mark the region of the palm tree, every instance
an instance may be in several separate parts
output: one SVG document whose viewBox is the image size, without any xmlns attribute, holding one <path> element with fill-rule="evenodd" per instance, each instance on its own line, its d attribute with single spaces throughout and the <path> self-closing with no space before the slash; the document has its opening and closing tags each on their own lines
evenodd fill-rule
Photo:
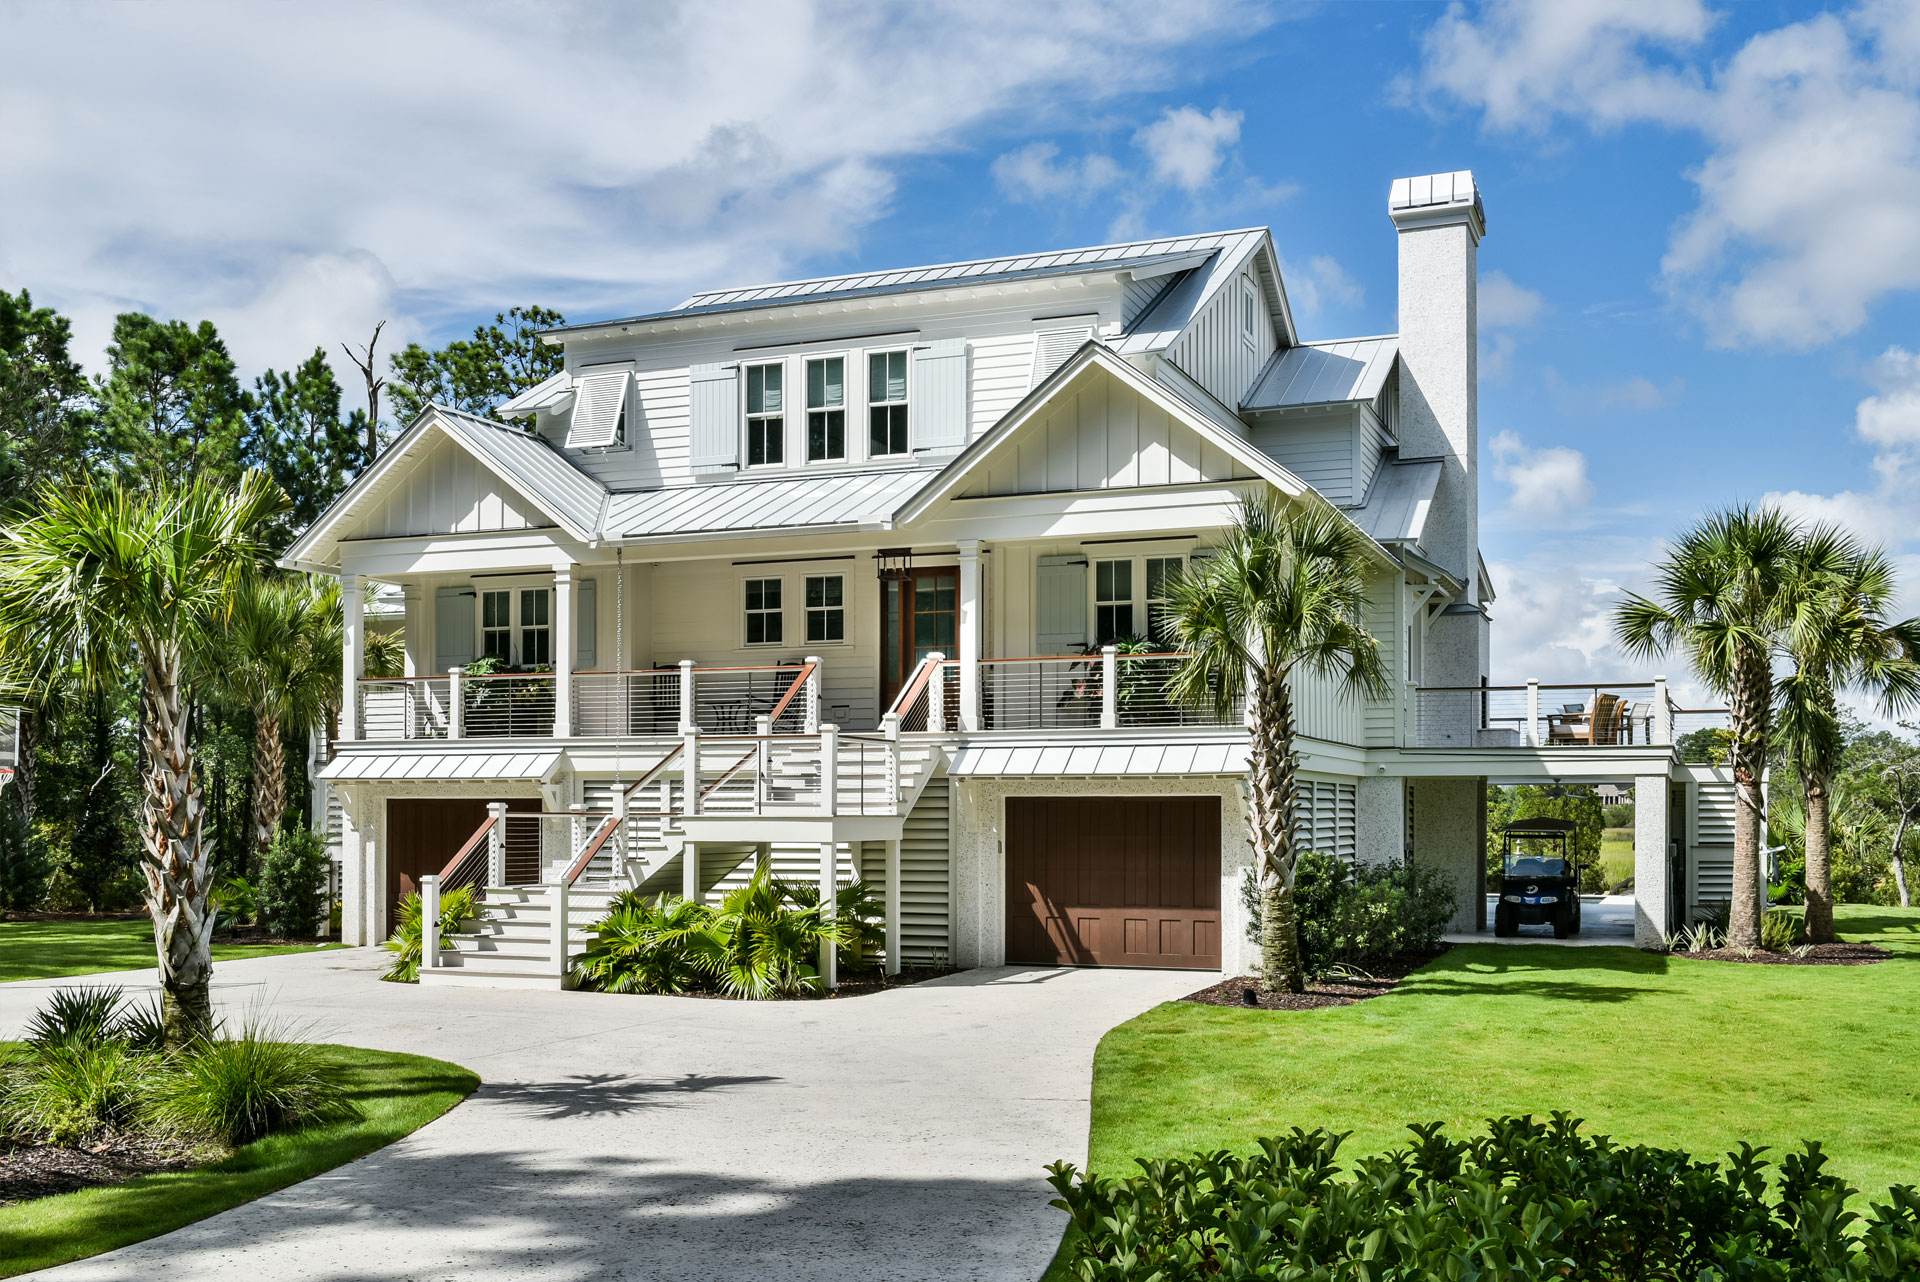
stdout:
<svg viewBox="0 0 1920 1282">
<path fill-rule="evenodd" d="M 1765 824 L 1761 787 L 1773 710 L 1772 657 L 1788 626 L 1800 588 L 1801 542 L 1797 526 L 1778 509 L 1740 507 L 1712 514 L 1682 534 L 1656 569 L 1654 597 L 1630 594 L 1615 615 L 1616 636 L 1628 655 L 1649 659 L 1676 646 L 1685 651 L 1698 677 L 1730 703 L 1732 737 L 1729 754 L 1736 794 L 1733 891 L 1728 942 L 1737 947 L 1758 948 L 1760 940 L 1760 840 Z"/>
<path fill-rule="evenodd" d="M 1168 587 L 1171 629 L 1191 658 L 1168 682 L 1169 697 L 1226 719 L 1244 694 L 1249 699 L 1251 836 L 1262 893 L 1262 984 L 1298 993 L 1304 989 L 1293 903 L 1297 785 L 1292 679 L 1296 669 L 1339 679 L 1355 693 L 1378 697 L 1388 686 L 1377 642 L 1361 622 L 1367 594 L 1361 535 L 1329 509 L 1290 510 L 1272 493 L 1244 499 L 1238 517 L 1216 554 Z"/>
<path fill-rule="evenodd" d="M 1889 717 L 1920 701 L 1920 618 L 1888 623 L 1885 613 L 1897 597 L 1894 567 L 1881 549 L 1862 549 L 1850 535 L 1823 525 L 1804 534 L 1800 555 L 1800 597 L 1782 647 L 1793 669 L 1779 682 L 1781 733 L 1798 766 L 1805 793 L 1806 941 L 1816 944 L 1833 941 L 1831 792 L 1845 744 L 1838 705 L 1838 691 L 1851 686 L 1877 697 Z"/>
<path fill-rule="evenodd" d="M 0 655 L 28 681 L 69 663 L 95 689 L 121 679 L 131 665 L 141 680 L 142 866 L 156 941 L 167 1041 L 176 1047 L 211 1031 L 209 940 L 214 921 L 209 847 L 203 838 L 203 810 L 188 722 L 187 688 L 193 665 L 204 660 L 226 619 L 235 590 L 264 551 L 258 535 L 286 504 L 285 495 L 263 473 L 249 472 L 230 490 L 208 479 L 164 480 L 140 491 L 119 483 L 42 486 L 31 513 L 0 530 Z"/>
<path fill-rule="evenodd" d="M 271 846 L 287 807 L 284 731 L 303 731 L 324 720 L 341 697 L 343 624 L 338 583 L 303 576 L 292 578 L 250 577 L 235 595 L 222 650 L 221 681 L 235 699 L 246 704 L 254 715 L 256 737 L 253 758 L 253 819 L 255 852 L 262 857 Z"/>
</svg>

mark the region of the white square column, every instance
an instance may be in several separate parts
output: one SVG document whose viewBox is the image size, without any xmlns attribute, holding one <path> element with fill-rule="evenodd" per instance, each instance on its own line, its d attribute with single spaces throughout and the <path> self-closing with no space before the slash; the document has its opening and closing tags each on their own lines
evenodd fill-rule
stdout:
<svg viewBox="0 0 1920 1282">
<path fill-rule="evenodd" d="M 901 859 L 901 842 L 896 839 L 885 842 L 885 953 L 887 974 L 897 975 L 902 971 L 903 924 L 901 918 L 902 892 Z"/>
<path fill-rule="evenodd" d="M 827 921 L 837 920 L 837 880 L 838 844 L 830 841 L 820 845 L 819 894 L 823 915 Z M 837 946 L 829 940 L 820 946 L 819 973 L 826 988 L 831 990 L 837 987 Z"/>
<path fill-rule="evenodd" d="M 432 675 L 425 646 L 425 612 L 423 606 L 423 590 L 418 582 L 403 584 L 402 594 L 404 606 L 403 641 L 404 646 L 403 677 L 412 678 Z"/>
<path fill-rule="evenodd" d="M 555 711 L 554 738 L 565 738 L 571 734 L 572 718 L 572 677 L 575 652 L 573 578 L 569 568 L 556 569 L 554 577 L 553 624 L 555 695 Z"/>
<path fill-rule="evenodd" d="M 982 564 L 979 541 L 963 540 L 958 542 L 959 594 L 957 605 L 957 633 L 959 668 L 959 727 L 964 733 L 980 730 L 980 693 L 979 662 L 981 657 L 982 611 Z"/>
<path fill-rule="evenodd" d="M 346 741 L 358 740 L 358 682 L 364 671 L 364 653 L 363 580 L 359 575 L 342 574 L 341 579 L 341 605 L 343 616 L 343 687 L 341 703 L 340 728 L 341 738 Z"/>
<path fill-rule="evenodd" d="M 1666 775 L 1635 777 L 1634 863 L 1635 873 L 1635 947 L 1663 948 L 1670 915 L 1670 895 L 1669 844 L 1671 840 L 1669 785 Z"/>
</svg>

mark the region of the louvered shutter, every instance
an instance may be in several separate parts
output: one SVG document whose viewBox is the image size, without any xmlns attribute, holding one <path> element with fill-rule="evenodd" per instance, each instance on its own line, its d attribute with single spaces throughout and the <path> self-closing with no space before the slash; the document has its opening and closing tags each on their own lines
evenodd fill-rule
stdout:
<svg viewBox="0 0 1920 1282">
<path fill-rule="evenodd" d="M 956 451 L 966 444 L 968 424 L 968 359 L 965 339 L 938 340 L 912 353 L 913 370 L 910 415 L 911 444 L 916 451 Z"/>
<path fill-rule="evenodd" d="M 1091 326 L 1070 327 L 1036 332 L 1030 387 L 1036 387 L 1070 358 L 1094 334 Z"/>
<path fill-rule="evenodd" d="M 577 381 L 569 428 L 565 443 L 568 448 L 606 447 L 619 441 L 631 375 L 624 371 L 586 376 Z"/>
<path fill-rule="evenodd" d="M 577 656 L 576 668 L 583 671 L 595 669 L 597 659 L 596 630 L 597 625 L 596 580 L 584 579 L 575 584 Z"/>
<path fill-rule="evenodd" d="M 435 672 L 443 674 L 451 667 L 464 666 L 475 661 L 474 638 L 476 602 L 475 590 L 470 587 L 443 587 L 436 590 L 435 605 Z"/>
<path fill-rule="evenodd" d="M 690 370 L 690 465 L 697 469 L 733 468 L 738 467 L 740 440 L 738 366 L 696 365 Z"/>
<path fill-rule="evenodd" d="M 1037 652 L 1041 654 L 1075 654 L 1084 650 L 1087 643 L 1087 560 L 1080 556 L 1043 556 L 1038 561 L 1036 583 L 1036 628 Z"/>
</svg>

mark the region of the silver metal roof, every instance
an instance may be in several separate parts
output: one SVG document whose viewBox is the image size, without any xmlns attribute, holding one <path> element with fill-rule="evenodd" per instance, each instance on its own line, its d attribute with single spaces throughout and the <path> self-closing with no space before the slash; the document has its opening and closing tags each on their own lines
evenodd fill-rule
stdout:
<svg viewBox="0 0 1920 1282">
<path fill-rule="evenodd" d="M 428 753 L 381 754 L 353 752 L 341 754 L 321 769 L 322 779 L 356 781 L 409 780 L 549 780 L 563 759 L 560 752 L 436 752 Z"/>
<path fill-rule="evenodd" d="M 1349 510 L 1348 514 L 1361 529 L 1378 542 L 1414 543 L 1421 539 L 1443 465 L 1436 459 L 1403 462 L 1384 462 L 1377 472 L 1362 507 Z"/>
<path fill-rule="evenodd" d="M 685 485 L 613 495 L 605 524 L 608 538 L 637 538 L 770 529 L 868 524 L 877 525 L 890 517 L 896 507 L 938 473 L 933 467 Z"/>
<path fill-rule="evenodd" d="M 520 484 L 553 517 L 578 537 L 591 538 L 599 532 L 607 491 L 601 484 L 559 454 L 549 443 L 520 429 L 435 404 L 432 409 L 447 430 L 472 447 L 507 478 Z"/>
<path fill-rule="evenodd" d="M 1373 400 L 1383 388 L 1397 354 L 1397 336 L 1391 335 L 1310 343 L 1277 351 L 1240 408 L 1248 412 L 1308 405 Z"/>
<path fill-rule="evenodd" d="M 963 746 L 954 753 L 947 770 L 950 776 L 1078 777 L 1168 775 L 1235 775 L 1245 772 L 1247 747 L 1243 736 L 1144 744 L 1000 745 Z"/>
<path fill-rule="evenodd" d="M 897 293 L 1105 271 L 1142 270 L 1173 265 L 1197 252 L 1215 251 L 1250 236 L 1264 236 L 1264 229 L 1247 229 L 922 266 L 823 277 L 697 293 L 673 309 L 622 318 L 565 326 L 545 332 L 555 334 L 803 302 L 829 301 L 887 293 Z"/>
</svg>

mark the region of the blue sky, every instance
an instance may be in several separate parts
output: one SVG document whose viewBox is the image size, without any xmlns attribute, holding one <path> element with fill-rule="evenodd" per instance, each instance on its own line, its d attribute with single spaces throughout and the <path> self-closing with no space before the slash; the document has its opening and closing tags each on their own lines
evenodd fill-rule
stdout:
<svg viewBox="0 0 1920 1282">
<path fill-rule="evenodd" d="M 0 12 L 0 43 L 17 48 L 87 44 L 88 60 L 33 59 L 0 93 L 0 283 L 71 311 L 90 360 L 119 309 L 216 320 L 248 371 L 361 337 L 382 317 L 398 337 L 441 341 L 513 302 L 543 302 L 579 319 L 669 305 L 696 288 L 1228 226 L 1271 225 L 1305 332 L 1319 338 L 1393 329 L 1395 245 L 1383 204 L 1392 177 L 1471 167 L 1486 197 L 1490 231 L 1481 249 L 1483 544 L 1497 575 L 1496 678 L 1570 679 L 1631 671 L 1605 643 L 1605 609 L 1674 529 L 1714 504 L 1771 496 L 1889 543 L 1920 585 L 1920 301 L 1920 6 L 1598 1 L 1546 4 L 970 3 L 885 6 L 742 2 L 725 6 L 410 5 L 254 8 L 244 24 L 220 7 L 14 6 Z"/>
</svg>

